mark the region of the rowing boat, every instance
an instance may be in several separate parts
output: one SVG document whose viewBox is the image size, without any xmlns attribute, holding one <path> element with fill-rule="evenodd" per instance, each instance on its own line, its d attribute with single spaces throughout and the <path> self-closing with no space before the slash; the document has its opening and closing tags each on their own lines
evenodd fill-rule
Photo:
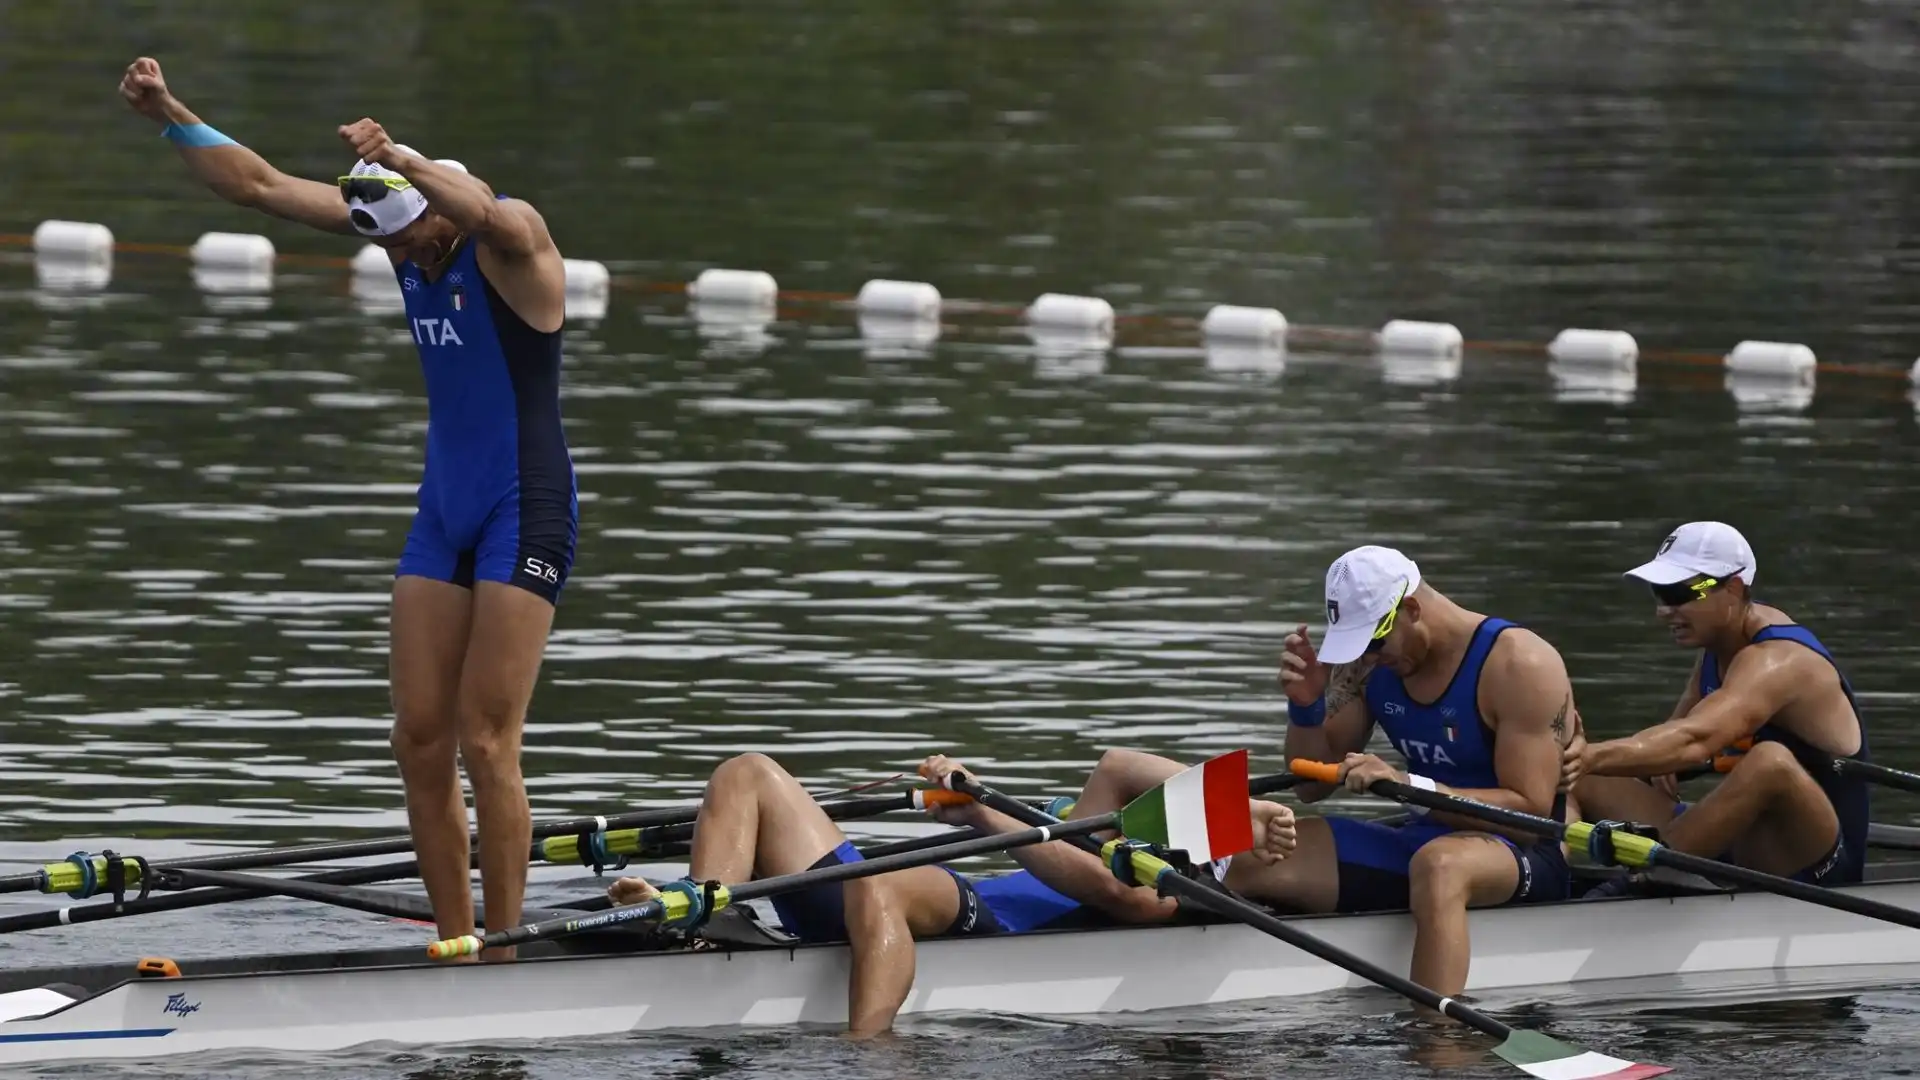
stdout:
<svg viewBox="0 0 1920 1080">
<path fill-rule="evenodd" d="M 438 965 L 417 948 L 177 960 L 178 975 L 141 976 L 130 963 L 0 972 L 0 1038 L 0 1064 L 103 1057 L 149 1059 L 212 1051 L 311 1054 L 371 1045 L 460 1045 L 685 1029 L 846 1023 L 848 954 L 842 945 L 798 945 L 770 926 L 742 916 L 708 949 L 664 943 L 657 933 L 611 933 L 531 943 L 512 964 Z M 1920 963 L 1920 931 L 1762 892 L 1727 891 L 1685 882 L 1664 895 L 1475 910 L 1470 916 L 1474 950 L 1468 990 L 1475 993 L 1662 976 L 1753 976 L 1773 987 L 1830 982 L 1847 970 Z M 902 1015 L 960 1012 L 1072 1017 L 1197 1007 L 1321 994 L 1368 985 L 1364 981 L 1243 924 L 1196 917 L 1175 926 L 1079 926 L 1004 938 L 936 939 L 920 943 L 915 982 Z M 1290 917 L 1325 941 L 1396 972 L 1407 971 L 1414 929 L 1404 913 Z M 1840 890 L 1920 911 L 1920 879 L 1913 864 L 1889 864 L 1871 870 L 1868 883 Z"/>
</svg>

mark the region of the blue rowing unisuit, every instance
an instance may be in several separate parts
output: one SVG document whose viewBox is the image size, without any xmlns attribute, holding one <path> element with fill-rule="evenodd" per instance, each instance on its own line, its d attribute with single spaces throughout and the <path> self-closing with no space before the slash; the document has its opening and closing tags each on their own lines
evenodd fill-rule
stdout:
<svg viewBox="0 0 1920 1080">
<path fill-rule="evenodd" d="M 510 583 L 556 602 L 574 559 L 578 520 L 577 489 L 559 411 L 560 331 L 536 332 L 506 304 L 478 266 L 475 243 L 464 243 L 438 280 L 430 281 L 410 259 L 395 268 L 425 378 L 429 416 L 425 467 L 418 494 L 418 508 L 396 571 L 471 587 L 475 579 Z"/>
<path fill-rule="evenodd" d="M 1363 693 L 1370 716 L 1407 762 L 1408 770 L 1455 789 L 1503 789 L 1494 761 L 1495 732 L 1482 717 L 1477 699 L 1483 670 L 1502 632 L 1517 625 L 1505 619 L 1487 618 L 1478 623 L 1463 659 L 1440 696 L 1429 704 L 1413 700 L 1399 676 L 1382 665 L 1369 674 Z M 1458 830 L 1419 816 L 1399 825 L 1329 815 L 1325 816 L 1333 836 L 1339 869 L 1338 911 L 1360 911 L 1407 908 L 1410 900 L 1410 877 L 1414 857 L 1428 842 Z M 1571 887 L 1571 873 L 1557 842 L 1540 842 L 1524 848 L 1500 836 L 1517 861 L 1518 877 L 1512 902 L 1564 899 Z M 1564 821 L 1564 795 L 1556 798 L 1551 816 Z"/>
<path fill-rule="evenodd" d="M 1816 748 L 1796 734 L 1768 721 L 1753 734 L 1754 743 L 1777 742 L 1786 747 L 1822 790 L 1834 809 L 1840 826 L 1835 848 L 1828 856 L 1796 874 L 1796 879 L 1819 884 L 1847 884 L 1862 881 L 1870 811 L 1870 795 L 1867 780 L 1835 770 L 1832 763 L 1837 756 L 1860 761 L 1870 761 L 1867 735 L 1851 685 L 1828 649 L 1811 631 L 1798 623 L 1766 626 L 1750 638 L 1752 645 L 1775 640 L 1791 641 L 1814 651 L 1833 666 L 1860 733 L 1860 748 L 1852 755 L 1837 755 Z M 1723 679 L 1715 653 L 1704 651 L 1698 689 L 1703 700 L 1722 687 Z M 1675 809 L 1683 811 L 1687 805 L 1683 803 Z"/>
</svg>

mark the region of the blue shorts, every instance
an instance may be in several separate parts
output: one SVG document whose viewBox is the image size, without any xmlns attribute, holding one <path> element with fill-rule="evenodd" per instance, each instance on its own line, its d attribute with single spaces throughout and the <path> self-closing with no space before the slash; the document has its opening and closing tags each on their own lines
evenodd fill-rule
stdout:
<svg viewBox="0 0 1920 1080">
<path fill-rule="evenodd" d="M 1463 830 L 1417 818 L 1399 825 L 1327 815 L 1338 862 L 1338 910 L 1342 913 L 1407 909 L 1410 905 L 1410 866 L 1416 852 L 1431 840 Z M 1567 899 L 1571 891 L 1571 871 L 1557 841 L 1544 841 L 1525 847 L 1490 833 L 1484 834 L 1504 844 L 1517 860 L 1519 873 L 1516 891 L 1505 903 L 1533 903 Z"/>
<path fill-rule="evenodd" d="M 496 497 L 473 491 L 459 491 L 454 483 L 437 480 L 430 473 L 419 489 L 418 506 L 395 576 L 414 575 L 471 588 L 477 579 L 519 586 L 555 604 L 570 572 L 577 542 L 578 502 L 574 490 L 525 492 L 518 479 L 509 479 Z"/>
<path fill-rule="evenodd" d="M 847 938 L 844 911 L 844 882 L 834 882 L 769 898 L 783 927 L 805 942 L 844 942 Z M 1005 932 L 994 913 L 985 905 L 969 879 L 943 866 L 954 880 L 959 891 L 959 911 L 952 925 L 944 932 L 945 936 L 978 936 Z M 843 843 L 813 863 L 809 870 L 861 861 L 863 857 L 850 840 Z"/>
<path fill-rule="evenodd" d="M 1864 879 L 1864 844 L 1850 844 L 1843 828 L 1834 844 L 1824 856 L 1790 876 L 1791 880 L 1814 885 L 1829 886 L 1861 883 Z M 1688 802 L 1677 802 L 1674 809 L 1675 820 L 1691 807 Z M 1716 857 L 1717 861 L 1735 863 L 1730 849 Z"/>
</svg>

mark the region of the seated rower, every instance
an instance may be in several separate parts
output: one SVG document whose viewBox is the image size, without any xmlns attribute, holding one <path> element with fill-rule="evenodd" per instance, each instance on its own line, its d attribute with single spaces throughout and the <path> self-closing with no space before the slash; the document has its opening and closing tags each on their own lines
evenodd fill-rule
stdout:
<svg viewBox="0 0 1920 1080">
<path fill-rule="evenodd" d="M 1867 782 L 1835 770 L 1834 758 L 1868 760 L 1867 738 L 1850 684 L 1818 637 L 1778 609 L 1753 601 L 1756 559 L 1744 536 L 1726 523 L 1704 521 L 1685 524 L 1665 538 L 1653 559 L 1624 575 L 1647 584 L 1656 598 L 1655 613 L 1680 646 L 1700 651 L 1672 718 L 1624 738 L 1577 744 L 1568 755 L 1577 811 L 1583 820 L 1618 820 L 1654 826 L 1664 844 L 1676 850 L 1822 886 L 1861 882 L 1870 807 Z M 1715 789 L 1690 808 L 1675 794 L 1674 774 L 1707 761 L 1745 737 L 1753 743 Z M 1629 886 L 1617 878 L 1587 895 L 1617 895 Z"/>
<path fill-rule="evenodd" d="M 1332 563 L 1324 582 L 1328 632 L 1317 654 L 1303 625 L 1285 640 L 1279 677 L 1288 699 L 1287 757 L 1341 763 L 1342 782 L 1349 791 L 1364 792 L 1373 781 L 1387 779 L 1521 812 L 1565 821 L 1561 752 L 1570 740 L 1575 708 L 1569 676 L 1555 647 L 1528 629 L 1463 608 L 1425 581 L 1413 560 L 1391 548 L 1362 545 Z M 1457 996 L 1466 987 L 1470 962 L 1468 908 L 1565 899 L 1572 887 L 1564 845 L 1532 835 L 1498 829 L 1480 820 L 1413 808 L 1403 825 L 1331 815 L 1300 819 L 1297 850 L 1284 863 L 1250 867 L 1243 896 L 1313 912 L 1410 910 L 1416 927 L 1410 978 L 1442 995 Z M 1405 774 L 1365 749 L 1377 724 L 1410 767 Z M 1336 788 L 1302 783 L 1295 791 L 1305 801 L 1318 801 Z"/>
<path fill-rule="evenodd" d="M 1062 840 L 1010 850 L 1025 869 L 1011 874 L 970 876 L 934 864 L 814 887 L 770 898 L 783 926 L 805 942 L 848 942 L 851 954 L 849 1028 L 861 1036 L 889 1031 L 914 979 L 914 940 L 939 936 L 1023 933 L 1055 923 L 1084 905 L 1124 923 L 1170 919 L 1178 904 L 1117 880 L 1099 857 Z M 717 766 L 706 787 L 694 829 L 689 876 L 666 887 L 699 891 L 693 882 L 715 881 L 731 884 L 857 861 L 861 854 L 802 786 L 770 757 L 749 752 Z M 1256 801 L 1251 804 L 1259 856 L 1279 859 L 1291 845 L 1292 811 L 1280 804 Z M 1028 826 L 974 803 L 931 810 L 943 822 L 998 832 L 1017 832 Z M 610 886 L 609 895 L 618 905 L 653 899 L 660 891 L 641 877 L 623 877 Z M 938 754 L 921 765 L 921 774 L 936 780 L 959 766 Z"/>
</svg>

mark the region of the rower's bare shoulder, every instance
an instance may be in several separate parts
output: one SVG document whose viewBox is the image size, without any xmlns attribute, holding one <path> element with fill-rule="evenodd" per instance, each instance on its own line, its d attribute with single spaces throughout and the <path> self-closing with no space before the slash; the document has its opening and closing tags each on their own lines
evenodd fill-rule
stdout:
<svg viewBox="0 0 1920 1080">
<path fill-rule="evenodd" d="M 1748 645 L 1737 652 L 1723 674 L 1723 684 L 1765 682 L 1789 685 L 1809 680 L 1829 679 L 1837 681 L 1832 664 L 1817 652 L 1793 641 L 1775 639 Z"/>
<path fill-rule="evenodd" d="M 1524 627 L 1510 627 L 1498 637 L 1489 653 L 1487 663 L 1504 678 L 1550 688 L 1568 687 L 1570 681 L 1564 660 L 1557 648 L 1537 633 Z"/>
</svg>

